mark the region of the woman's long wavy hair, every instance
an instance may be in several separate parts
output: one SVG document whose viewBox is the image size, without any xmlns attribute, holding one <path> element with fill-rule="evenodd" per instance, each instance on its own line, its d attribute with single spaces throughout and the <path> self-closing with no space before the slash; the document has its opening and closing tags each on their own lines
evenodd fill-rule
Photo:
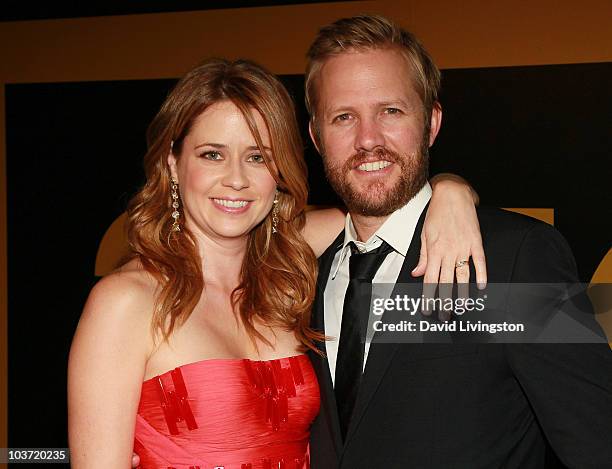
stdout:
<svg viewBox="0 0 612 469">
<path fill-rule="evenodd" d="M 159 284 L 152 324 L 153 335 L 167 340 L 175 327 L 182 325 L 193 311 L 202 294 L 204 284 L 201 260 L 195 237 L 183 222 L 179 231 L 172 231 L 171 179 L 167 160 L 170 150 L 179 160 L 184 140 L 197 117 L 214 103 L 229 99 L 241 111 L 260 149 L 264 147 L 253 116 L 255 110 L 263 117 L 271 139 L 272 162 L 266 163 L 278 186 L 278 232 L 273 234 L 271 213 L 249 233 L 246 253 L 241 270 L 239 284 L 232 294 L 232 305 L 256 346 L 258 340 L 270 344 L 254 326 L 255 318 L 267 325 L 293 331 L 304 347 L 317 351 L 314 341 L 323 340 L 323 335 L 310 328 L 310 312 L 315 292 L 317 264 L 314 254 L 299 232 L 305 223 L 304 212 L 308 191 L 303 149 L 292 100 L 278 79 L 258 65 L 246 60 L 230 61 L 211 58 L 195 68 L 182 78 L 168 96 L 147 131 L 148 150 L 144 159 L 146 182 L 129 204 L 127 230 L 132 259 L 136 257 Z"/>
</svg>

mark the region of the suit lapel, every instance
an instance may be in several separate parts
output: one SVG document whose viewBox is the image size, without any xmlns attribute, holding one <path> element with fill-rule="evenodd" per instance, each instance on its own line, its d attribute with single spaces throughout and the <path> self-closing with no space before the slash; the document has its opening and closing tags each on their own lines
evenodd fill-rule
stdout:
<svg viewBox="0 0 612 469">
<path fill-rule="evenodd" d="M 319 270 L 317 280 L 317 287 L 313 307 L 311 321 L 311 326 L 319 331 L 324 332 L 324 294 L 334 257 L 336 253 L 340 248 L 344 240 L 344 231 L 342 231 L 334 241 L 319 258 Z M 321 350 L 325 351 L 325 344 L 319 344 Z"/>
<path fill-rule="evenodd" d="M 393 358 L 398 348 L 399 343 L 376 343 L 376 333 L 370 347 L 365 369 L 355 407 L 347 433 L 346 442 L 348 442 L 358 426 L 370 401 L 375 393 Z M 403 263 L 396 283 L 422 283 L 422 278 L 414 278 L 411 274 L 412 269 L 417 265 L 420 254 L 421 242 L 420 238 L 426 213 L 429 203 L 424 209 L 415 228 L 411 243 Z M 396 296 L 397 286 L 393 291 L 392 296 Z"/>
<path fill-rule="evenodd" d="M 325 418 L 334 442 L 336 453 L 339 455 L 342 449 L 342 442 L 337 408 L 331 375 L 329 365 L 327 358 L 311 353 L 311 357 L 313 364 L 319 383 L 321 398 L 321 410 Z M 314 302 L 311 323 L 312 327 L 317 330 L 323 332 L 325 331 L 324 302 L 324 293 L 334 258 L 337 251 L 342 245 L 344 238 L 344 230 L 323 254 L 319 259 L 319 271 L 317 281 L 317 289 Z M 318 346 L 323 353 L 326 353 L 326 347 L 324 343 L 319 343 Z"/>
</svg>

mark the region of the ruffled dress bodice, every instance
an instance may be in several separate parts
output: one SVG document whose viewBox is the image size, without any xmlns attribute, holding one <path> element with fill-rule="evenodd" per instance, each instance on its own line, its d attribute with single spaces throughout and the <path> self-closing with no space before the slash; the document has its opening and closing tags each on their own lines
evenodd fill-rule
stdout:
<svg viewBox="0 0 612 469">
<path fill-rule="evenodd" d="M 308 454 L 309 428 L 319 409 L 319 389 L 315 374 L 309 359 L 305 354 L 291 357 L 266 361 L 254 361 L 246 359 L 210 359 L 184 365 L 143 382 L 137 417 L 135 436 L 135 450 L 141 457 L 141 469 L 304 469 L 309 467 Z"/>
</svg>

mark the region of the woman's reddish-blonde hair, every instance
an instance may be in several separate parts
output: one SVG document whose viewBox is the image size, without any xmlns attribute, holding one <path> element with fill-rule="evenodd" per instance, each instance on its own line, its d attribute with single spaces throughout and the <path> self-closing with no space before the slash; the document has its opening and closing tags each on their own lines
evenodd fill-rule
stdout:
<svg viewBox="0 0 612 469">
<path fill-rule="evenodd" d="M 193 234 L 182 223 L 179 231 L 172 231 L 171 180 L 167 160 L 169 152 L 180 158 L 183 142 L 197 117 L 214 103 L 228 99 L 241 111 L 260 149 L 263 145 L 252 112 L 257 111 L 263 118 L 270 136 L 273 164 L 266 163 L 277 184 L 279 193 L 277 233 L 272 234 L 271 214 L 249 233 L 246 253 L 242 266 L 239 284 L 232 294 L 232 303 L 253 341 L 259 340 L 269 343 L 254 327 L 255 317 L 270 326 L 281 327 L 293 332 L 304 347 L 317 351 L 314 340 L 322 340 L 323 336 L 310 328 L 310 312 L 315 292 L 317 264 L 314 254 L 300 234 L 305 221 L 304 212 L 308 191 L 303 149 L 292 99 L 278 79 L 260 66 L 247 60 L 228 61 L 221 59 L 210 59 L 188 72 L 170 93 L 150 125 L 147 134 L 148 150 L 144 159 L 146 181 L 143 187 L 132 199 L 128 208 L 127 232 L 132 258 L 137 258 L 160 285 L 151 326 L 154 334 L 160 333 L 166 341 L 174 329 L 184 323 L 200 299 L 204 286 L 202 263 Z"/>
</svg>

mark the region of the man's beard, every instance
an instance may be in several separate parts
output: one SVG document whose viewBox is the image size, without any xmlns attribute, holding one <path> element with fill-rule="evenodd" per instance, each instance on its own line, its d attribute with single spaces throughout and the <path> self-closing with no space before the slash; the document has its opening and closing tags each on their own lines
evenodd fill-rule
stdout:
<svg viewBox="0 0 612 469">
<path fill-rule="evenodd" d="M 402 156 L 384 147 L 380 147 L 371 152 L 362 151 L 352 156 L 341 165 L 332 166 L 323 154 L 323 159 L 326 177 L 334 189 L 344 202 L 351 213 L 374 217 L 381 217 L 389 215 L 409 202 L 421 189 L 427 181 L 428 175 L 428 139 L 424 138 L 420 149 L 412 156 Z M 389 161 L 399 166 L 401 172 L 399 179 L 395 185 L 389 189 L 385 189 L 384 181 L 374 182 L 359 190 L 352 186 L 347 177 L 351 170 L 367 158 L 373 155 L 380 159 Z"/>
</svg>

